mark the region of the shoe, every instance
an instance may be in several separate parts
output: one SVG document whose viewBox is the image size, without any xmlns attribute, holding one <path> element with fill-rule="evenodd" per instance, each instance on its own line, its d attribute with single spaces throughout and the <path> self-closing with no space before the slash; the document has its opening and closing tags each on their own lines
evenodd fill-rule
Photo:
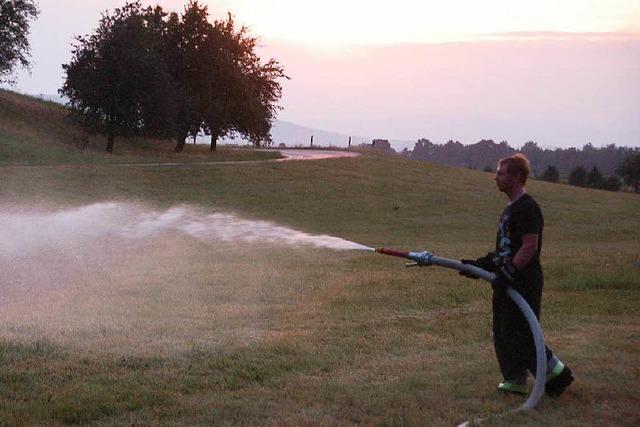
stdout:
<svg viewBox="0 0 640 427">
<path fill-rule="evenodd" d="M 526 384 L 521 384 L 514 382 L 505 380 L 498 385 L 497 390 L 506 393 L 510 393 L 522 395 L 527 395 L 528 391 Z"/>
<path fill-rule="evenodd" d="M 545 386 L 545 392 L 548 396 L 557 397 L 561 395 L 569 386 L 574 380 L 571 370 L 560 362 L 558 362 L 553 370 L 548 374 Z"/>
</svg>

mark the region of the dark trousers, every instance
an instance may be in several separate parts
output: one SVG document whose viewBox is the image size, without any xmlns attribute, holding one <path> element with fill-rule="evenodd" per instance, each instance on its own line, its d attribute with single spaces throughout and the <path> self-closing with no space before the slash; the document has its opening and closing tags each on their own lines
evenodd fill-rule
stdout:
<svg viewBox="0 0 640 427">
<path fill-rule="evenodd" d="M 518 381 L 526 378 L 528 371 L 535 375 L 536 369 L 536 361 L 535 346 L 532 334 L 525 317 L 517 306 L 503 289 L 498 289 L 493 292 L 493 338 L 495 351 L 500 369 L 505 380 Z M 542 270 L 529 273 L 526 280 L 515 284 L 514 288 L 520 293 L 531 307 L 539 320 L 540 316 L 540 308 L 543 284 Z M 546 346 L 547 362 L 553 357 L 552 351 Z"/>
</svg>

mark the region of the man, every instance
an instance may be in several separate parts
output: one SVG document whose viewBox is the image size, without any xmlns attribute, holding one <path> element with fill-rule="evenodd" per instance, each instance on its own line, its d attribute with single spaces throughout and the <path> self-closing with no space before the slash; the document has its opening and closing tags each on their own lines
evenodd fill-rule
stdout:
<svg viewBox="0 0 640 427">
<path fill-rule="evenodd" d="M 509 393 L 526 394 L 528 371 L 535 375 L 536 362 L 534 341 L 529 327 L 524 316 L 506 292 L 506 287 L 512 287 L 522 295 L 539 319 L 543 279 L 540 257 L 544 222 L 540 208 L 536 202 L 527 192 L 525 186 L 530 170 L 529 162 L 523 154 L 518 154 L 500 160 L 496 173 L 495 180 L 499 190 L 507 195 L 510 201 L 500 217 L 498 228 L 495 251 L 475 260 L 461 260 L 496 274 L 493 284 L 493 336 L 496 355 L 504 379 L 498 386 L 498 390 Z M 572 371 L 566 366 L 546 347 L 547 361 L 547 379 L 544 391 L 551 396 L 559 396 L 573 381 Z M 460 273 L 466 276 L 476 278 L 466 273 Z"/>
</svg>

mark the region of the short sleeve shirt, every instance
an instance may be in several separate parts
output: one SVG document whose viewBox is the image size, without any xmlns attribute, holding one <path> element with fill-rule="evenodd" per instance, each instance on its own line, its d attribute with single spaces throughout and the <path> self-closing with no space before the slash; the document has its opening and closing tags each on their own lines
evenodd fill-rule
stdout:
<svg viewBox="0 0 640 427">
<path fill-rule="evenodd" d="M 506 261 L 511 261 L 513 257 L 522 246 L 522 236 L 529 234 L 538 234 L 538 249 L 536 255 L 522 271 L 525 275 L 535 269 L 540 269 L 540 256 L 542 245 L 542 238 L 544 223 L 543 216 L 540 208 L 536 201 L 526 193 L 509 205 L 504 210 L 499 221 L 496 242 L 496 248 L 494 262 L 499 266 L 504 265 Z"/>
</svg>

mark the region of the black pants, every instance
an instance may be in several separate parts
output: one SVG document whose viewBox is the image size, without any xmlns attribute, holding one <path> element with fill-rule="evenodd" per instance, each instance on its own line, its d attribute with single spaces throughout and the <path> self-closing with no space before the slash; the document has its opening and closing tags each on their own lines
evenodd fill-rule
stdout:
<svg viewBox="0 0 640 427">
<path fill-rule="evenodd" d="M 536 361 L 535 346 L 532 334 L 525 317 L 517 306 L 503 289 L 498 289 L 493 292 L 493 338 L 496 355 L 500 369 L 505 380 L 517 381 L 526 377 L 528 371 L 535 375 L 536 369 Z M 542 270 L 529 273 L 526 280 L 515 284 L 514 288 L 520 293 L 531 307 L 538 319 L 540 318 L 540 308 L 543 284 Z M 553 357 L 552 351 L 546 346 L 547 362 Z"/>
</svg>

